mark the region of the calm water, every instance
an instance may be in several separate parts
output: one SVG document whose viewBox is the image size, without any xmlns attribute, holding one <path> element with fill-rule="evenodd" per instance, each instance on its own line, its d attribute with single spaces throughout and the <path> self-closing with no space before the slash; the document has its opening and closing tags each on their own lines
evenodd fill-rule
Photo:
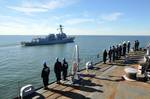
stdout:
<svg viewBox="0 0 150 99">
<path fill-rule="evenodd" d="M 22 86 L 30 83 L 34 85 L 37 88 L 41 86 L 42 86 L 42 81 L 40 77 L 41 71 L 43 66 L 42 65 L 44 61 L 46 61 L 51 70 L 50 77 L 50 82 L 54 81 L 55 79 L 53 69 L 54 62 L 56 57 L 60 57 L 59 58 L 61 62 L 63 57 L 64 57 L 68 60 L 70 68 L 72 63 L 74 48 L 75 44 L 79 45 L 81 62 L 80 67 L 84 67 L 85 62 L 92 58 L 93 61 L 97 60 L 97 61 L 102 59 L 97 59 L 96 56 L 97 54 L 101 54 L 102 56 L 102 52 L 104 49 L 108 49 L 110 45 L 115 45 L 121 43 L 125 40 L 127 41 L 130 40 L 132 45 L 135 39 L 140 41 L 140 47 L 143 47 L 147 45 L 150 41 L 150 36 L 76 36 L 75 41 L 74 43 L 63 44 L 51 45 L 42 46 L 26 47 L 22 47 L 20 44 L 21 41 L 29 41 L 34 37 L 32 36 L 0 36 L 0 99 L 3 98 L 7 99 L 8 97 L 12 97 L 17 95 L 17 90 Z"/>
</svg>

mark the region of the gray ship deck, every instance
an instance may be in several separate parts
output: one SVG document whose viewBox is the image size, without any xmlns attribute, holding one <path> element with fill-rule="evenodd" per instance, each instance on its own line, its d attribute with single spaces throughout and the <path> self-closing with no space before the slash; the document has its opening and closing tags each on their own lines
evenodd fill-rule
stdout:
<svg viewBox="0 0 150 99">
<path fill-rule="evenodd" d="M 124 59 L 120 60 L 117 61 L 116 64 L 104 64 L 100 63 L 95 66 L 98 67 L 96 70 L 90 70 L 89 73 L 96 74 L 96 76 L 92 78 L 90 77 L 84 77 L 80 85 L 73 85 L 69 84 L 69 81 L 63 82 L 62 80 L 62 84 L 59 84 L 53 83 L 48 86 L 50 88 L 47 90 L 45 90 L 42 88 L 36 91 L 36 93 L 32 96 L 29 97 L 32 99 L 150 99 L 150 85 L 148 82 L 132 81 L 132 82 L 124 80 L 121 76 L 125 74 L 124 69 L 126 67 L 132 67 L 137 68 L 137 67 L 139 63 L 137 62 L 142 60 L 141 59 L 144 54 L 143 52 L 142 52 L 135 53 L 130 53 L 129 57 L 127 58 L 132 62 L 129 64 L 123 64 Z M 86 71 L 84 70 L 83 69 L 82 73 L 86 74 Z"/>
</svg>

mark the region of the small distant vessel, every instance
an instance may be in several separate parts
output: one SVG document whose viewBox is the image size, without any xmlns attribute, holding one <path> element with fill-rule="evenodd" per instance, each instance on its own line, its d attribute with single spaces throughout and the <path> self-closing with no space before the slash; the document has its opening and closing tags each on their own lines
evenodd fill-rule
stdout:
<svg viewBox="0 0 150 99">
<path fill-rule="evenodd" d="M 21 45 L 26 46 L 30 46 L 45 45 L 58 44 L 67 43 L 74 42 L 75 37 L 66 37 L 68 36 L 64 33 L 63 32 L 63 27 L 61 24 L 58 29 L 59 31 L 60 29 L 60 33 L 56 34 L 57 35 L 53 34 L 50 34 L 44 38 L 36 38 L 34 39 L 30 42 L 23 42 L 25 41 L 21 42 Z"/>
</svg>

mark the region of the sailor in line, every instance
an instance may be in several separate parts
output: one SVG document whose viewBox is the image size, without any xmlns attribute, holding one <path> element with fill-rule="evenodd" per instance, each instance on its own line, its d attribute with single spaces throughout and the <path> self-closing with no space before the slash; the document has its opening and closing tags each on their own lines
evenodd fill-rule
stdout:
<svg viewBox="0 0 150 99">
<path fill-rule="evenodd" d="M 123 45 L 119 44 L 119 55 L 120 59 L 122 55 L 122 46 Z"/>
<path fill-rule="evenodd" d="M 111 46 L 108 52 L 109 60 L 110 64 L 112 61 L 112 51 Z"/>
<path fill-rule="evenodd" d="M 56 76 L 57 82 L 57 84 L 60 84 L 61 76 L 62 66 L 61 61 L 60 63 L 58 58 L 56 58 L 56 61 L 54 67 L 54 71 Z"/>
<path fill-rule="evenodd" d="M 137 39 L 137 48 L 139 51 L 139 47 L 140 43 Z"/>
<path fill-rule="evenodd" d="M 66 80 L 67 75 L 68 65 L 67 60 L 66 62 L 65 58 L 63 58 L 62 70 L 63 74 L 63 80 Z"/>
<path fill-rule="evenodd" d="M 135 40 L 134 45 L 134 51 L 138 51 L 139 47 L 139 41 L 137 40 Z"/>
<path fill-rule="evenodd" d="M 128 49 L 128 53 L 129 53 L 131 44 L 129 40 L 127 45 Z"/>
<path fill-rule="evenodd" d="M 139 45 L 140 43 L 137 39 L 134 44 L 134 51 L 138 51 L 139 49 Z"/>
<path fill-rule="evenodd" d="M 116 49 L 116 59 L 120 58 L 119 57 L 119 46 L 117 44 Z"/>
<path fill-rule="evenodd" d="M 115 46 L 113 46 L 112 53 L 113 58 L 113 62 L 115 62 L 116 58 L 116 52 L 115 54 L 116 50 Z"/>
<path fill-rule="evenodd" d="M 127 55 L 126 54 L 126 48 L 127 46 L 125 40 L 123 43 L 123 56 Z"/>
<path fill-rule="evenodd" d="M 47 88 L 49 80 L 49 76 L 50 70 L 45 61 L 43 65 L 44 66 L 42 71 L 41 76 L 43 79 L 44 89 L 47 89 L 48 87 Z"/>
<path fill-rule="evenodd" d="M 106 48 L 103 53 L 103 61 L 105 65 L 106 63 L 107 57 L 107 53 Z"/>
</svg>

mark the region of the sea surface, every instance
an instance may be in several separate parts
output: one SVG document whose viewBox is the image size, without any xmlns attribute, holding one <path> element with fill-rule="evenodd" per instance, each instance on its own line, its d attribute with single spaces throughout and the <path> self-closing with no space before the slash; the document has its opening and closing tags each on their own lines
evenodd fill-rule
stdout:
<svg viewBox="0 0 150 99">
<path fill-rule="evenodd" d="M 47 64 L 50 68 L 50 82 L 56 81 L 53 69 L 56 57 L 58 57 L 61 62 L 64 57 L 68 61 L 69 65 L 69 69 L 68 70 L 70 74 L 71 70 L 71 67 L 73 59 L 73 55 L 76 43 L 79 47 L 80 57 L 80 69 L 84 68 L 87 61 L 91 60 L 95 63 L 101 61 L 102 59 L 102 53 L 104 49 L 109 49 L 109 47 L 113 45 L 122 44 L 123 41 L 130 41 L 132 46 L 133 46 L 135 40 L 139 40 L 140 44 L 140 47 L 144 47 L 148 44 L 150 43 L 150 36 L 75 36 L 75 42 L 73 43 L 62 44 L 50 45 L 37 46 L 27 47 L 21 46 L 20 43 L 22 41 L 29 41 L 38 36 L 20 36 L 14 35 L 16 36 L 8 35 L 10 36 L 2 35 L 4 36 L 0 36 L 0 99 L 10 99 L 18 95 L 19 91 L 19 89 L 23 86 L 27 84 L 31 84 L 37 88 L 42 87 L 41 71 L 43 67 L 43 62 L 46 62 Z M 99 53 L 100 57 L 97 57 Z"/>
</svg>

